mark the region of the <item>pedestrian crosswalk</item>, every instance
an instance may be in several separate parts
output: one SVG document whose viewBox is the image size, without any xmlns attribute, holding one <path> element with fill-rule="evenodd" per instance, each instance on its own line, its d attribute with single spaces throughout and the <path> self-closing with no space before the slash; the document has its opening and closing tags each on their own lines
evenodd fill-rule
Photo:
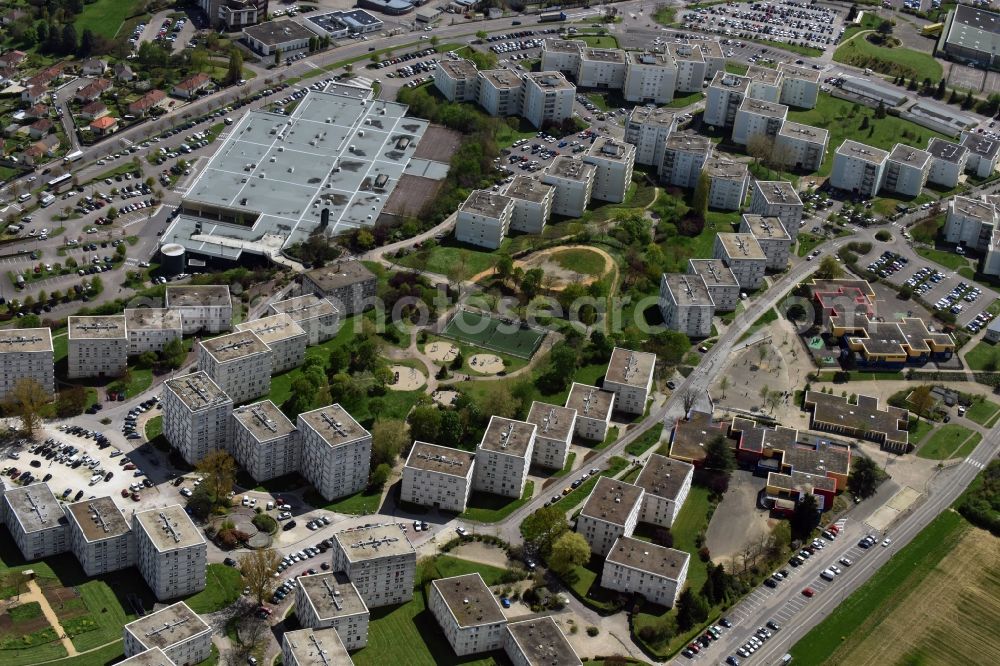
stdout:
<svg viewBox="0 0 1000 666">
<path fill-rule="evenodd" d="M 982 462 L 974 459 L 970 457 L 964 460 L 964 462 L 978 469 L 984 469 L 986 465 Z"/>
</svg>

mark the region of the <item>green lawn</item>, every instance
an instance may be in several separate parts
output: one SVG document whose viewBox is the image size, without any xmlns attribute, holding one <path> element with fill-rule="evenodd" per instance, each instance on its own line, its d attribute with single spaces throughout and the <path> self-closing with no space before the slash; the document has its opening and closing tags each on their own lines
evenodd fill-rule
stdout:
<svg viewBox="0 0 1000 666">
<path fill-rule="evenodd" d="M 986 427 L 992 427 L 1000 410 L 1000 406 L 988 400 L 982 400 L 973 403 L 967 410 L 965 416 L 976 423 Z"/>
<path fill-rule="evenodd" d="M 878 621 L 897 608 L 904 596 L 903 591 L 919 584 L 924 578 L 949 552 L 969 525 L 956 512 L 944 511 L 908 544 L 901 549 L 862 586 L 836 607 L 832 613 L 791 648 L 790 652 L 796 663 L 811 664 L 823 664 L 845 641 L 860 642 L 878 626 Z"/>
<path fill-rule="evenodd" d="M 676 20 L 677 8 L 666 5 L 660 5 L 652 14 L 652 19 L 657 23 L 666 26 L 672 25 Z"/>
<path fill-rule="evenodd" d="M 54 359 L 54 363 L 57 364 L 68 356 L 68 338 L 66 329 L 62 329 L 52 332 Z"/>
<path fill-rule="evenodd" d="M 208 564 L 207 569 L 207 584 L 205 589 L 185 600 L 187 604 L 191 609 L 200 614 L 215 612 L 233 603 L 239 598 L 242 588 L 242 578 L 240 572 L 234 567 L 229 567 L 223 564 Z"/>
<path fill-rule="evenodd" d="M 924 147 L 930 137 L 948 138 L 940 134 L 903 119 L 890 116 L 880 119 L 874 119 L 875 110 L 844 100 L 833 97 L 826 93 L 820 93 L 817 105 L 814 109 L 804 110 L 789 110 L 788 119 L 800 123 L 825 128 L 830 132 L 827 155 L 817 174 L 828 177 L 832 169 L 834 151 L 842 144 L 845 139 L 850 138 L 881 149 L 890 150 L 898 142 Z M 859 130 L 864 117 L 868 117 L 869 129 Z"/>
<path fill-rule="evenodd" d="M 443 245 L 437 245 L 427 249 L 418 250 L 393 261 L 402 266 L 444 275 L 453 280 L 465 280 L 495 266 L 498 254 L 502 253 L 509 240 L 505 240 L 499 251 L 488 251 L 469 246 L 461 246 L 446 238 Z"/>
<path fill-rule="evenodd" d="M 835 61 L 862 67 L 867 67 L 885 74 L 897 76 L 902 74 L 910 78 L 916 75 L 920 81 L 927 76 L 936 83 L 942 76 L 942 66 L 932 55 L 918 51 L 901 47 L 888 48 L 874 45 L 866 39 L 866 35 L 860 35 L 838 47 L 833 56 Z"/>
<path fill-rule="evenodd" d="M 129 368 L 130 380 L 126 387 L 126 397 L 132 398 L 137 396 L 148 389 L 152 383 L 152 370 L 147 368 L 137 368 L 133 369 Z"/>
<path fill-rule="evenodd" d="M 1000 369 L 1000 347 L 993 343 L 982 341 L 966 352 L 964 357 L 967 366 L 974 371 L 992 371 Z"/>
<path fill-rule="evenodd" d="M 908 441 L 914 446 L 918 445 L 920 442 L 933 428 L 932 424 L 925 419 L 919 419 L 909 431 Z"/>
<path fill-rule="evenodd" d="M 957 270 L 969 265 L 968 259 L 953 252 L 940 250 L 932 248 L 918 247 L 916 250 L 918 254 L 924 258 L 937 263 L 951 270 Z"/>
<path fill-rule="evenodd" d="M 797 239 L 798 243 L 797 256 L 802 257 L 812 252 L 813 249 L 824 241 L 824 237 L 806 232 L 800 232 Z"/>
<path fill-rule="evenodd" d="M 611 107 L 608 105 L 605 94 L 595 93 L 589 93 L 585 96 L 600 110 L 606 113 Z"/>
<path fill-rule="evenodd" d="M 593 48 L 612 49 L 618 48 L 618 41 L 614 36 L 606 35 L 579 35 L 572 38 L 583 41 L 589 46 Z"/>
<path fill-rule="evenodd" d="M 88 29 L 109 39 L 115 36 L 124 20 L 137 12 L 138 5 L 143 4 L 135 0 L 97 0 L 88 4 L 83 4 L 83 12 L 75 19 L 74 24 L 78 34 L 82 34 L 84 30 Z"/>
<path fill-rule="evenodd" d="M 306 492 L 304 500 L 314 507 L 338 513 L 354 515 L 365 515 L 377 512 L 381 499 L 381 491 L 369 492 L 365 490 L 327 503 L 314 489 Z"/>
<path fill-rule="evenodd" d="M 925 459 L 942 460 L 967 456 L 981 440 L 981 435 L 963 426 L 949 422 L 936 429 L 917 451 L 917 456 Z"/>
<path fill-rule="evenodd" d="M 153 440 L 162 433 L 163 425 L 163 418 L 161 414 L 148 420 L 145 426 L 145 435 L 147 440 Z"/>
<path fill-rule="evenodd" d="M 626 447 L 625 453 L 632 456 L 640 456 L 650 448 L 659 443 L 663 428 L 662 424 L 658 424 L 657 426 L 648 430 Z"/>
<path fill-rule="evenodd" d="M 551 478 L 558 478 L 566 476 L 573 469 L 573 465 L 576 457 L 576 453 L 571 451 L 567 454 L 566 463 L 561 470 L 551 473 Z"/>
<path fill-rule="evenodd" d="M 428 558 L 421 560 L 420 570 L 417 575 L 417 581 L 425 583 L 431 580 L 452 577 L 474 573 L 479 573 L 487 585 L 497 585 L 501 583 L 506 569 L 447 555 L 438 555 L 432 559 Z"/>
<path fill-rule="evenodd" d="M 535 486 L 532 481 L 527 481 L 521 499 L 513 499 L 506 497 L 479 492 L 473 492 L 468 501 L 466 511 L 461 514 L 460 518 L 486 523 L 495 523 L 505 518 L 530 500 Z"/>
<path fill-rule="evenodd" d="M 550 255 L 553 261 L 563 268 L 583 275 L 594 276 L 600 276 L 604 274 L 605 266 L 605 258 L 599 254 L 590 250 L 579 248 L 557 250 Z"/>
<path fill-rule="evenodd" d="M 609 461 L 609 466 L 607 470 L 602 471 L 599 475 L 588 478 L 585 482 L 569 493 L 565 495 L 556 503 L 551 506 L 557 506 L 563 510 L 568 511 L 575 507 L 586 499 L 596 484 L 599 476 L 609 476 L 614 477 L 625 469 L 628 465 L 628 461 L 618 456 L 612 456 Z M 558 492 L 557 487 L 553 487 L 553 495 Z"/>
<path fill-rule="evenodd" d="M 824 51 L 820 49 L 811 47 L 763 39 L 752 39 L 751 41 L 764 45 L 770 46 L 808 57 L 818 57 L 823 55 Z"/>
<path fill-rule="evenodd" d="M 674 97 L 672 101 L 665 105 L 667 108 L 684 108 L 702 100 L 704 96 L 702 92 L 695 92 L 687 94 L 681 94 Z"/>
</svg>

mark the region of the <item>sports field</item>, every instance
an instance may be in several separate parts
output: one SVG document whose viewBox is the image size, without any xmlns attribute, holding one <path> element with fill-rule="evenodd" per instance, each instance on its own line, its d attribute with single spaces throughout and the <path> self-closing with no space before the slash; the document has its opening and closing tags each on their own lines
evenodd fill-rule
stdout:
<svg viewBox="0 0 1000 666">
<path fill-rule="evenodd" d="M 530 359 L 541 343 L 545 333 L 527 327 L 515 320 L 505 320 L 480 313 L 460 309 L 442 331 L 443 336 L 464 342 L 480 348 L 507 354 L 520 358 Z"/>
</svg>

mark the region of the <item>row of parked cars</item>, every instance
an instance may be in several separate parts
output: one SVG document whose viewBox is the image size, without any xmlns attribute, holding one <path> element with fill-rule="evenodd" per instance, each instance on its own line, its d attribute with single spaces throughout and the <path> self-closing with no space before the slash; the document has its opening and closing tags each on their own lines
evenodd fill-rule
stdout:
<svg viewBox="0 0 1000 666">
<path fill-rule="evenodd" d="M 428 48 L 423 50 L 407 53 L 375 63 L 374 68 L 379 69 L 385 68 L 395 64 L 397 64 L 418 58 L 431 55 L 436 53 L 436 48 Z"/>
<path fill-rule="evenodd" d="M 141 435 L 136 431 L 136 425 L 138 416 L 154 408 L 162 408 L 159 404 L 159 397 L 153 396 L 130 410 L 126 416 L 122 427 L 123 435 L 128 439 L 140 439 Z"/>
<path fill-rule="evenodd" d="M 890 251 L 884 251 L 880 257 L 867 266 L 868 270 L 884 278 L 904 268 L 909 261 L 906 257 Z"/>
</svg>

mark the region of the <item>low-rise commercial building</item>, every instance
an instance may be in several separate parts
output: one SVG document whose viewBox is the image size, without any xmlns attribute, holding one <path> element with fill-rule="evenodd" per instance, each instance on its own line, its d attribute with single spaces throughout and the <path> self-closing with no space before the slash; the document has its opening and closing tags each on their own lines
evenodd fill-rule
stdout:
<svg viewBox="0 0 1000 666">
<path fill-rule="evenodd" d="M 601 475 L 580 513 L 575 530 L 584 537 L 590 546 L 592 552 L 601 557 L 607 557 L 616 541 L 623 536 L 631 536 L 637 523 L 642 505 L 644 492 L 643 488 Z"/>
<path fill-rule="evenodd" d="M 336 631 L 347 650 L 354 650 L 366 647 L 368 640 L 369 611 L 357 589 L 343 572 L 325 572 L 320 574 L 299 576 L 296 580 L 297 586 L 294 605 L 297 619 L 302 627 L 316 630 L 332 628 Z"/>
<path fill-rule="evenodd" d="M 416 553 L 403 530 L 395 522 L 380 526 L 340 531 L 334 534 L 332 548 L 332 567 L 334 571 L 343 571 L 355 586 L 369 609 L 388 605 L 404 603 L 412 599 L 416 561 Z"/>
<path fill-rule="evenodd" d="M 614 394 L 589 385 L 581 384 L 574 382 L 567 397 L 565 407 L 576 410 L 577 414 L 575 429 L 577 436 L 590 441 L 603 442 L 607 436 L 611 414 L 615 398 Z"/>
<path fill-rule="evenodd" d="M 291 54 L 308 48 L 310 38 L 315 39 L 314 33 L 296 22 L 289 20 L 277 20 L 243 28 L 243 39 L 250 48 L 262 56 L 269 56 L 279 51 L 283 54 Z"/>
<path fill-rule="evenodd" d="M 735 144 L 745 145 L 755 137 L 765 137 L 774 141 L 786 119 L 789 107 L 774 102 L 761 100 L 748 97 L 743 100 L 738 109 L 734 120 L 732 138 Z"/>
<path fill-rule="evenodd" d="M 691 132 L 684 131 L 671 133 L 663 145 L 662 160 L 658 166 L 658 175 L 661 183 L 684 188 L 692 188 L 696 187 L 702 172 L 710 156 L 713 144 L 709 138 Z"/>
<path fill-rule="evenodd" d="M 331 628 L 319 630 L 307 629 L 285 632 L 282 638 L 282 656 L 283 664 L 289 666 L 353 666 L 354 663 L 336 630 Z"/>
<path fill-rule="evenodd" d="M 716 156 L 708 159 L 704 164 L 703 171 L 708 177 L 710 182 L 709 197 L 709 208 L 721 210 L 738 210 L 742 207 L 747 195 L 749 180 L 749 171 L 746 163 L 733 161 Z"/>
<path fill-rule="evenodd" d="M 193 611 L 183 602 L 179 602 L 148 614 L 124 626 L 124 651 L 128 658 L 152 649 L 160 649 L 175 665 L 199 664 L 210 656 L 212 647 L 212 629 L 198 614 Z"/>
<path fill-rule="evenodd" d="M 591 194 L 592 199 L 617 203 L 624 201 L 625 195 L 632 181 L 632 176 L 635 160 L 635 147 L 630 144 L 620 142 L 608 136 L 601 136 L 591 146 L 583 158 L 583 162 L 594 166 L 594 182 Z"/>
<path fill-rule="evenodd" d="M 180 504 L 167 506 L 134 513 L 132 521 L 137 551 L 136 563 L 140 572 L 157 599 L 161 601 L 191 595 L 206 588 L 207 546 L 206 541 Z M 179 663 L 190 663 L 185 659 Z"/>
<path fill-rule="evenodd" d="M 251 331 L 270 349 L 272 366 L 269 372 L 273 375 L 280 374 L 300 365 L 304 362 L 305 352 L 308 342 L 308 337 L 305 331 L 290 317 L 284 314 L 275 314 L 237 325 L 237 331 L 242 332 Z"/>
<path fill-rule="evenodd" d="M 534 401 L 525 420 L 536 427 L 536 435 L 532 453 L 532 464 L 548 469 L 561 470 L 566 464 L 575 427 L 577 415 L 575 409 Z"/>
<path fill-rule="evenodd" d="M 767 264 L 767 258 L 753 234 L 745 233 L 717 233 L 713 248 L 713 254 L 715 258 L 723 260 L 736 277 L 740 287 L 746 290 L 756 289 L 763 280 Z"/>
<path fill-rule="evenodd" d="M 400 497 L 402 501 L 446 511 L 460 513 L 465 511 L 472 485 L 474 458 L 473 454 L 457 449 L 416 441 L 412 447 L 403 470 Z"/>
<path fill-rule="evenodd" d="M 68 358 L 67 377 L 71 379 L 88 378 L 120 377 L 126 370 L 129 343 L 127 333 L 125 315 L 113 315 L 111 316 L 70 316 L 67 321 Z"/>
<path fill-rule="evenodd" d="M 359 261 L 337 261 L 301 274 L 303 294 L 312 293 L 331 302 L 342 316 L 349 316 L 374 306 L 377 283 L 377 277 Z"/>
<path fill-rule="evenodd" d="M 582 662 L 561 630 L 551 616 L 542 616 L 515 622 L 509 622 L 506 627 L 503 646 L 506 654 L 514 666 L 582 666 Z"/>
<path fill-rule="evenodd" d="M 269 309 L 269 314 L 286 314 L 306 332 L 308 346 L 315 345 L 333 338 L 339 329 L 340 314 L 334 305 L 324 298 L 320 298 L 314 294 L 306 294 L 270 304 Z"/>
<path fill-rule="evenodd" d="M 966 147 L 956 143 L 935 137 L 929 139 L 927 151 L 931 157 L 928 175 L 928 183 L 939 185 L 949 189 L 957 186 L 960 178 L 966 167 L 970 152 Z"/>
<path fill-rule="evenodd" d="M 20 381 L 26 379 L 34 380 L 47 394 L 55 394 L 54 361 L 54 350 L 50 328 L 44 327 L 23 329 L 0 329 L 0 402 L 6 402 L 11 399 L 15 388 Z"/>
<path fill-rule="evenodd" d="M 818 101 L 818 96 L 820 89 L 820 71 L 811 68 L 801 67 L 788 63 L 779 63 L 777 69 L 782 75 L 780 96 L 778 101 L 783 104 L 794 107 L 808 109 L 815 108 Z"/>
<path fill-rule="evenodd" d="M 163 415 L 163 433 L 168 442 L 177 450 L 185 461 L 192 465 L 197 464 L 210 452 L 227 447 L 229 442 L 230 420 L 233 409 L 233 400 L 204 372 L 197 372 L 165 381 L 162 393 Z"/>
<path fill-rule="evenodd" d="M 503 193 L 512 200 L 513 204 L 509 222 L 509 230 L 535 234 L 541 234 L 551 214 L 555 193 L 554 188 L 528 176 L 516 176 Z"/>
<path fill-rule="evenodd" d="M 777 159 L 786 166 L 805 171 L 818 171 L 822 165 L 828 146 L 829 132 L 824 129 L 785 120 L 775 138 L 774 151 Z"/>
<path fill-rule="evenodd" d="M 794 242 L 803 223 L 804 205 L 794 187 L 789 181 L 765 181 L 755 180 L 749 210 L 752 213 L 768 217 L 775 217 L 779 218 Z"/>
<path fill-rule="evenodd" d="M 178 286 L 167 286 L 165 293 L 165 308 L 180 311 L 183 334 L 188 335 L 203 333 L 213 334 L 230 330 L 232 326 L 233 312 L 232 300 L 228 285 L 182 285 Z"/>
<path fill-rule="evenodd" d="M 524 490 L 531 462 L 536 431 L 535 425 L 526 422 L 492 416 L 482 439 L 476 450 L 476 454 L 472 486 L 473 490 L 509 497 L 520 498 Z"/>
<path fill-rule="evenodd" d="M 780 271 L 787 267 L 793 241 L 778 217 L 766 217 L 754 214 L 743 214 L 739 232 L 745 234 L 751 234 L 756 240 L 766 257 L 766 269 Z"/>
<path fill-rule="evenodd" d="M 498 650 L 503 646 L 505 630 L 507 621 L 502 609 L 491 591 L 478 572 L 461 576 L 432 580 L 428 596 L 428 607 L 435 618 L 456 655 L 462 656 Z"/>
<path fill-rule="evenodd" d="M 498 249 L 508 231 L 514 207 L 513 201 L 510 197 L 487 190 L 474 190 L 458 209 L 455 228 L 456 241 L 492 250 Z"/>
<path fill-rule="evenodd" d="M 167 308 L 131 308 L 124 311 L 128 340 L 128 356 L 135 356 L 148 352 L 158 353 L 163 351 L 169 342 L 182 339 L 183 335 L 182 315 L 179 311 Z"/>
<path fill-rule="evenodd" d="M 601 580 L 602 587 L 628 594 L 640 594 L 646 601 L 672 608 L 685 582 L 691 556 L 686 552 L 653 544 L 626 536 L 618 539 L 606 557 Z"/>
<path fill-rule="evenodd" d="M 617 347 L 613 350 L 602 386 L 604 390 L 615 394 L 615 410 L 626 414 L 639 415 L 643 414 L 652 389 L 653 379 L 656 362 L 656 355 L 652 353 L 642 352 Z"/>
<path fill-rule="evenodd" d="M 371 434 L 366 430 L 345 410 L 338 403 L 297 415 L 297 423 L 302 445 L 301 473 L 325 499 L 330 500 L 360 491 L 368 484 L 372 441 Z"/>
<path fill-rule="evenodd" d="M 918 196 L 927 181 L 929 174 L 931 157 L 928 152 L 897 143 L 887 157 L 883 182 L 883 186 L 886 190 L 913 197 Z"/>
<path fill-rule="evenodd" d="M 716 312 L 730 312 L 735 310 L 739 302 L 740 286 L 736 277 L 722 259 L 689 259 L 687 270 L 688 275 L 700 277 L 704 283 L 714 305 Z"/>
<path fill-rule="evenodd" d="M 544 170 L 541 181 L 545 184 L 551 185 L 554 189 L 552 213 L 569 217 L 581 217 L 590 201 L 595 182 L 595 166 L 584 163 L 581 159 L 565 155 L 561 155 L 554 158 L 549 166 Z"/>
<path fill-rule="evenodd" d="M 969 155 L 966 165 L 966 169 L 978 178 L 989 178 L 995 172 L 1000 151 L 1000 141 L 969 132 L 963 132 L 961 145 L 969 150 Z"/>
<path fill-rule="evenodd" d="M 88 577 L 99 576 L 133 566 L 136 561 L 136 548 L 131 526 L 110 496 L 105 496 L 73 503 L 66 506 L 66 515 L 68 519 L 69 541 L 70 548 Z"/>
<path fill-rule="evenodd" d="M 670 528 L 675 520 L 689 493 L 693 477 L 694 465 L 657 454 L 651 454 L 634 484 L 644 490 L 643 499 L 639 517 L 639 522 Z"/>
<path fill-rule="evenodd" d="M 888 152 L 848 139 L 836 149 L 830 182 L 832 186 L 858 195 L 865 198 L 874 197 L 882 184 Z"/>
<path fill-rule="evenodd" d="M 272 401 L 266 400 L 236 408 L 233 412 L 231 439 L 228 448 L 234 458 L 254 480 L 261 482 L 296 472 L 300 469 L 301 447 L 300 433 L 295 426 Z"/>
<path fill-rule="evenodd" d="M 643 165 L 650 165 L 659 167 L 663 159 L 663 152 L 666 140 L 677 127 L 677 115 L 675 111 L 665 107 L 643 106 L 635 106 L 629 113 L 625 128 L 624 140 L 636 147 L 635 163 Z"/>
<path fill-rule="evenodd" d="M 837 433 L 878 443 L 885 450 L 903 454 L 910 450 L 908 439 L 908 425 L 909 415 L 907 410 L 888 405 L 883 409 L 878 398 L 859 394 L 854 405 L 846 398 L 808 390 L 804 397 L 804 408 L 812 411 L 810 429 Z"/>
<path fill-rule="evenodd" d="M 559 124 L 573 115 L 573 106 L 577 88 L 568 81 L 562 73 L 557 71 L 542 71 L 540 72 L 530 72 L 523 77 L 523 98 L 521 115 L 536 128 Z"/>
<path fill-rule="evenodd" d="M 669 455 L 673 459 L 689 463 L 699 468 L 704 464 L 705 454 L 705 448 L 709 442 L 718 437 L 726 438 L 727 432 L 727 424 L 723 422 L 714 423 L 712 414 L 696 410 L 692 410 L 682 419 L 677 420 L 672 431 Z"/>
<path fill-rule="evenodd" d="M 703 121 L 706 125 L 722 128 L 733 126 L 737 112 L 744 99 L 748 96 L 750 82 L 749 78 L 723 72 L 717 72 L 707 90 L 705 110 L 703 116 Z"/>
<path fill-rule="evenodd" d="M 668 104 L 673 100 L 677 81 L 677 65 L 668 51 L 657 52 L 647 51 L 626 51 L 627 65 L 625 79 L 623 83 L 623 96 L 626 101 L 641 104 Z"/>
<path fill-rule="evenodd" d="M 200 341 L 198 349 L 198 369 L 208 375 L 237 404 L 268 395 L 270 387 L 273 354 L 269 347 L 252 331 L 238 331 L 207 340 Z"/>
<path fill-rule="evenodd" d="M 990 10 L 988 3 L 985 7 L 960 4 L 948 12 L 937 46 L 938 51 L 959 62 L 970 63 L 988 69 L 1000 66 L 1000 30 L 997 26 L 1000 21 L 1000 14 Z"/>
<path fill-rule="evenodd" d="M 18 547 L 25 560 L 31 561 L 40 559 L 65 552 L 69 549 L 68 520 L 59 502 L 47 484 L 39 482 L 27 486 L 11 488 L 3 493 L 3 521 Z"/>
</svg>

